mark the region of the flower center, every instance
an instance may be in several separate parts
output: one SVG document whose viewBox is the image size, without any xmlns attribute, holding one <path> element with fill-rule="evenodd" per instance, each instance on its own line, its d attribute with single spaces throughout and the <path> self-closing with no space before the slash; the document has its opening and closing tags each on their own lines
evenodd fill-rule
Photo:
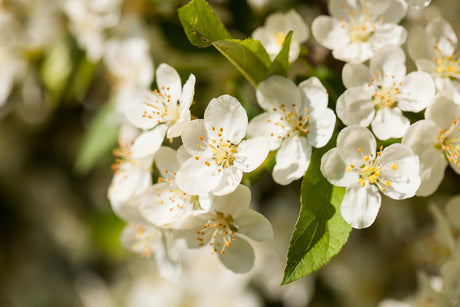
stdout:
<svg viewBox="0 0 460 307">
<path fill-rule="evenodd" d="M 440 130 L 439 137 L 438 135 L 439 145 L 448 161 L 455 164 L 460 167 L 460 159 L 459 161 L 460 155 L 460 116 L 459 119 L 453 121 L 449 129 L 444 130 Z"/>
<path fill-rule="evenodd" d="M 171 101 L 171 97 L 168 92 L 170 88 L 164 86 L 161 88 L 164 93 L 160 92 L 156 89 L 150 93 L 150 95 L 145 98 L 144 103 L 146 107 L 142 115 L 143 118 L 156 119 L 158 124 L 162 122 L 168 121 L 173 122 L 177 119 L 178 112 L 177 103 Z"/>
<path fill-rule="evenodd" d="M 435 44 L 434 49 L 436 50 L 437 56 L 433 57 L 433 61 L 435 62 L 436 66 L 436 71 L 439 77 L 444 78 L 460 79 L 459 64 L 460 60 L 456 59 L 455 54 L 448 56 L 443 55 L 440 48 Z"/>
<path fill-rule="evenodd" d="M 138 227 L 131 239 L 134 243 L 130 247 L 131 251 L 138 254 L 140 257 L 149 258 L 151 257 L 153 251 L 152 242 L 158 240 L 158 233 L 146 230 L 144 227 L 134 224 L 132 224 L 128 227 Z"/>
<path fill-rule="evenodd" d="M 358 148 L 362 155 L 363 160 L 363 164 L 359 167 L 354 166 L 356 165 L 351 164 L 346 168 L 347 172 L 353 172 L 358 173 L 359 177 L 358 181 L 362 187 L 365 187 L 366 181 L 370 184 L 374 184 L 378 186 L 382 191 L 385 191 L 387 187 L 391 186 L 391 182 L 389 180 L 385 180 L 381 178 L 381 174 L 382 168 L 380 161 L 381 150 L 383 149 L 382 145 L 379 152 L 377 152 L 377 156 L 375 156 L 371 153 L 370 155 L 363 155 L 362 152 L 362 148 Z M 397 166 L 394 162 L 391 166 L 392 170 L 397 170 Z"/>
<path fill-rule="evenodd" d="M 273 108 L 273 111 L 280 115 L 279 120 L 274 121 L 270 119 L 266 121 L 272 123 L 276 126 L 283 128 L 283 133 L 279 135 L 275 135 L 275 133 L 271 133 L 269 137 L 276 137 L 280 139 L 286 137 L 290 137 L 291 134 L 305 136 L 308 132 L 308 124 L 309 116 L 307 115 L 308 111 L 308 108 L 304 108 L 302 114 L 297 114 L 297 112 L 290 110 L 289 111 L 283 103 L 279 108 Z M 295 104 L 292 104 L 292 109 L 295 110 L 296 106 Z"/>
<path fill-rule="evenodd" d="M 234 164 L 235 158 L 235 154 L 238 153 L 238 145 L 232 144 L 230 140 L 222 138 L 223 134 L 223 128 L 219 128 L 218 137 L 217 139 L 212 138 L 209 142 L 206 143 L 204 137 L 200 136 L 199 138 L 201 142 L 197 144 L 198 149 L 204 147 L 211 153 L 211 160 L 219 167 L 217 171 L 221 172 L 223 168 L 227 168 Z M 206 159 L 205 165 L 209 167 L 211 166 L 211 162 Z M 215 133 L 217 130 L 213 125 L 212 129 Z M 200 160 L 200 156 L 193 157 L 197 160 Z"/>
<path fill-rule="evenodd" d="M 340 15 L 339 18 L 341 22 L 341 27 L 347 29 L 349 33 L 351 41 L 360 43 L 368 41 L 376 29 L 376 24 L 373 20 L 369 13 L 368 14 L 364 8 L 358 9 L 356 8 L 351 11 L 345 13 L 344 15 Z M 340 9 L 345 10 L 345 5 L 342 5 Z M 383 22 L 383 17 L 379 20 Z M 343 17 L 347 15 L 347 18 Z"/>
<path fill-rule="evenodd" d="M 169 211 L 172 212 L 177 209 L 184 209 L 184 204 L 188 203 L 192 203 L 192 195 L 189 195 L 179 189 L 175 183 L 176 172 L 169 172 L 166 168 L 164 171 L 165 174 L 171 174 L 172 176 L 158 178 L 158 183 L 164 183 L 168 188 L 159 188 L 158 185 L 155 189 L 157 198 L 156 204 L 160 205 L 167 204 L 170 206 Z"/>
<path fill-rule="evenodd" d="M 377 71 L 374 78 L 371 78 L 368 84 L 369 88 L 373 85 L 375 90 L 372 98 L 375 104 L 376 109 L 383 109 L 387 107 L 395 107 L 400 95 L 400 91 L 398 87 L 402 85 L 402 82 L 396 83 L 395 80 L 395 75 L 390 76 L 386 74 L 382 76 L 381 71 Z"/>
<path fill-rule="evenodd" d="M 208 243 L 213 247 L 213 252 L 219 252 L 224 255 L 225 251 L 225 248 L 229 247 L 234 240 L 235 240 L 234 235 L 238 230 L 237 226 L 233 224 L 234 221 L 231 215 L 229 215 L 216 211 L 215 216 L 212 220 L 208 221 L 201 229 L 197 230 L 197 240 L 201 242 L 198 245 L 203 246 L 206 241 L 210 240 L 212 242 Z"/>
<path fill-rule="evenodd" d="M 129 150 L 130 146 L 128 143 L 120 143 L 119 141 L 119 147 L 113 150 L 113 154 L 115 158 L 115 162 L 111 165 L 111 168 L 114 174 L 116 174 L 123 170 L 122 169 L 121 165 L 128 162 L 132 164 L 134 167 L 135 161 L 131 155 L 131 151 Z"/>
<path fill-rule="evenodd" d="M 277 45 L 282 46 L 286 38 L 286 34 L 285 34 L 282 32 L 277 32 L 275 36 Z"/>
</svg>

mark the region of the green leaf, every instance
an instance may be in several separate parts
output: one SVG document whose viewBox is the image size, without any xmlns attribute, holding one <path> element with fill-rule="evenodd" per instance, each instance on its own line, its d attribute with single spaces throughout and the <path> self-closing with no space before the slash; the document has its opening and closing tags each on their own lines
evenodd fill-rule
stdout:
<svg viewBox="0 0 460 307">
<path fill-rule="evenodd" d="M 76 160 L 75 167 L 76 173 L 85 174 L 104 156 L 109 154 L 116 144 L 118 136 L 118 126 L 113 119 L 115 112 L 115 108 L 113 104 L 109 103 L 103 107 L 101 111 L 97 114 L 91 123 L 89 128 L 84 136 L 82 144 Z"/>
<path fill-rule="evenodd" d="M 327 149 L 323 148 L 315 151 L 312 156 L 311 162 L 302 183 L 301 192 L 301 207 L 298 220 L 292 235 L 287 256 L 287 262 L 282 283 L 284 285 L 299 279 L 318 269 L 325 264 L 340 251 L 347 240 L 352 227 L 342 219 L 339 208 L 345 193 L 345 188 L 333 186 L 323 177 L 320 171 L 320 166 L 321 158 Z"/>
<path fill-rule="evenodd" d="M 290 31 L 284 40 L 282 48 L 278 54 L 275 58 L 269 69 L 267 73 L 267 77 L 277 74 L 282 76 L 287 77 L 289 65 L 289 57 L 290 45 L 293 33 L 293 31 Z"/>
<path fill-rule="evenodd" d="M 179 19 L 189 40 L 193 45 L 201 48 L 208 47 L 214 42 L 219 40 L 232 38 L 231 37 L 211 7 L 207 3 L 205 0 L 192 0 L 191 2 L 178 10 Z"/>
<path fill-rule="evenodd" d="M 213 43 L 217 50 L 223 54 L 251 83 L 252 85 L 256 87 L 258 83 L 266 79 L 267 70 L 270 64 L 270 59 L 260 42 L 250 39 L 243 40 L 243 41 L 235 39 L 227 39 L 223 40 L 220 40 Z"/>
</svg>

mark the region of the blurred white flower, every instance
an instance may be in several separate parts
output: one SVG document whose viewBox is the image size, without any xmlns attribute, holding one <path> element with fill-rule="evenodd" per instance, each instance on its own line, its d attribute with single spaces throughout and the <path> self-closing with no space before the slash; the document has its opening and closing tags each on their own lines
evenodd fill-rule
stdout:
<svg viewBox="0 0 460 307">
<path fill-rule="evenodd" d="M 247 114 L 237 99 L 228 95 L 224 95 L 217 98 L 212 99 L 205 111 L 204 119 L 195 120 L 186 125 L 183 130 L 182 137 L 183 145 L 192 157 L 183 163 L 177 173 L 176 182 L 180 189 L 189 194 L 199 195 L 211 192 L 216 195 L 222 195 L 230 193 L 236 189 L 242 178 L 243 172 L 250 172 L 256 169 L 265 159 L 269 150 L 268 139 L 264 137 L 258 137 L 246 140 L 242 140 L 245 135 L 248 124 Z"/>
<path fill-rule="evenodd" d="M 187 244 L 190 248 L 197 248 L 209 245 L 213 247 L 213 253 L 216 253 L 222 263 L 229 269 L 237 273 L 244 273 L 249 271 L 253 266 L 255 257 L 253 248 L 241 235 L 246 236 L 254 240 L 262 242 L 269 241 L 273 238 L 273 231 L 270 222 L 261 214 L 251 209 L 248 209 L 250 203 L 251 195 L 250 189 L 243 185 L 239 185 L 231 194 L 220 196 L 216 196 L 213 201 L 212 210 L 208 212 L 196 212 L 185 220 L 181 228 L 184 229 L 179 232 L 179 236 L 185 237 Z"/>
<path fill-rule="evenodd" d="M 456 102 L 460 104 L 460 64 L 457 47 L 457 37 L 451 25 L 443 19 L 438 18 L 429 22 L 425 29 L 419 28 L 415 28 L 410 34 L 408 44 L 408 50 L 410 55 L 417 65 L 418 70 L 429 73 L 433 78 L 438 91 L 446 91 L 450 92 Z"/>
<path fill-rule="evenodd" d="M 377 6 L 368 6 L 365 1 L 357 0 L 330 0 L 328 4 L 330 16 L 319 16 L 313 21 L 312 28 L 312 34 L 319 43 L 325 47 L 332 50 L 332 54 L 335 58 L 346 62 L 355 63 L 361 63 L 373 57 L 374 53 L 379 49 L 387 45 L 395 45 L 399 46 L 404 43 L 407 37 L 407 31 L 402 27 L 396 24 L 405 16 L 407 9 L 407 4 L 402 0 L 381 0 Z"/>
<path fill-rule="evenodd" d="M 120 128 L 119 144 L 119 148 L 115 149 L 114 153 L 116 160 L 112 167 L 114 174 L 111 184 L 108 190 L 108 195 L 113 211 L 122 218 L 128 221 L 139 221 L 138 202 L 137 198 L 145 192 L 148 187 L 152 185 L 151 172 L 151 168 L 153 161 L 153 155 L 140 158 L 133 157 L 131 152 L 133 142 L 139 133 L 138 129 L 136 129 L 129 125 L 125 124 Z"/>
<path fill-rule="evenodd" d="M 94 62 L 98 61 L 102 56 L 104 51 L 105 37 L 105 30 L 114 26 L 120 21 L 121 0 L 100 0 L 96 1 L 88 0 L 67 0 L 63 2 L 63 9 L 70 21 L 70 29 L 76 37 L 80 47 L 86 50 L 88 59 Z"/>
<path fill-rule="evenodd" d="M 411 147 L 415 154 L 419 155 L 420 161 L 420 174 L 422 182 L 416 194 L 419 196 L 427 196 L 433 193 L 439 186 L 444 176 L 445 169 L 449 163 L 456 173 L 460 174 L 460 105 L 456 104 L 449 93 L 444 92 L 437 94 L 431 105 L 429 105 L 425 112 L 425 120 L 421 120 L 416 122 L 410 126 L 401 142 Z"/>
<path fill-rule="evenodd" d="M 167 230 L 162 230 L 146 225 L 142 225 L 134 223 L 129 223 L 124 229 L 121 235 L 120 240 L 124 247 L 128 250 L 137 254 L 142 257 L 149 258 L 153 257 L 155 259 L 158 270 L 161 276 L 171 282 L 177 282 L 180 277 L 182 269 L 176 244 L 173 240 L 174 238 L 170 236 Z"/>
<path fill-rule="evenodd" d="M 347 187 L 340 209 L 343 217 L 353 228 L 362 228 L 369 227 L 374 221 L 380 208 L 381 200 L 380 190 L 387 196 L 394 199 L 405 199 L 413 196 L 420 185 L 418 157 L 412 152 L 408 146 L 400 144 L 393 144 L 376 153 L 376 140 L 368 129 L 357 126 L 352 126 L 343 129 L 339 134 L 337 140 L 337 147 L 330 150 L 321 158 L 321 171 L 328 181 L 337 186 Z"/>
<path fill-rule="evenodd" d="M 291 10 L 285 13 L 275 13 L 267 17 L 266 21 L 264 26 L 258 28 L 253 32 L 252 37 L 255 40 L 259 40 L 265 48 L 271 59 L 273 61 L 281 49 L 287 35 L 289 31 L 293 31 L 289 52 L 289 62 L 293 62 L 298 58 L 300 51 L 300 44 L 304 42 L 308 39 L 309 32 L 308 27 L 299 14 L 295 10 Z"/>
<path fill-rule="evenodd" d="M 393 138 L 401 138 L 410 126 L 409 120 L 403 115 L 402 111 L 419 112 L 426 108 L 433 98 L 435 93 L 435 87 L 429 74 L 422 72 L 412 72 L 406 76 L 405 55 L 402 49 L 397 46 L 388 46 L 380 49 L 370 61 L 369 67 L 362 64 L 346 64 L 343 69 L 342 74 L 343 83 L 348 89 L 338 98 L 336 110 L 338 116 L 346 126 L 359 125 L 363 127 L 372 126 L 372 130 L 376 137 L 382 140 Z"/>
<path fill-rule="evenodd" d="M 174 68 L 168 65 L 163 63 L 156 69 L 157 84 L 159 89 L 149 92 L 140 91 L 134 97 L 130 97 L 132 101 L 124 103 L 123 111 L 130 123 L 137 127 L 145 130 L 135 142 L 132 155 L 140 157 L 155 153 L 161 145 L 165 136 L 172 138 L 180 136 L 183 128 L 190 120 L 191 114 L 189 109 L 193 99 L 194 93 L 195 77 L 192 73 L 182 88 L 180 76 Z"/>
<path fill-rule="evenodd" d="M 252 119 L 248 127 L 248 137 L 266 136 L 270 142 L 270 150 L 279 149 L 276 156 L 276 163 L 273 170 L 274 181 L 282 185 L 286 185 L 303 176 L 309 165 L 311 156 L 312 147 L 323 147 L 330 140 L 335 124 L 336 118 L 334 112 L 327 107 L 328 97 L 327 91 L 318 79 L 314 77 L 300 83 L 298 87 L 289 79 L 279 76 L 273 76 L 260 83 L 257 89 L 257 98 L 260 106 L 266 111 Z"/>
<path fill-rule="evenodd" d="M 139 37 L 134 37 L 123 40 L 109 40 L 106 45 L 104 57 L 104 62 L 110 74 L 115 78 L 117 89 L 119 91 L 126 89 L 133 90 L 143 90 L 148 89 L 153 79 L 153 62 L 149 53 L 149 44 L 146 39 Z"/>
</svg>

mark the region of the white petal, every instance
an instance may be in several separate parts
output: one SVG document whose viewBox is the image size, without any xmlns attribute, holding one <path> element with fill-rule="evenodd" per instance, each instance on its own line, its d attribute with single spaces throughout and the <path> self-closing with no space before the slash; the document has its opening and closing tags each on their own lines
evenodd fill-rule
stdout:
<svg viewBox="0 0 460 307">
<path fill-rule="evenodd" d="M 369 69 L 366 65 L 362 64 L 354 64 L 346 63 L 343 68 L 342 73 L 342 80 L 344 84 L 347 89 L 355 87 L 359 87 L 370 82 L 371 76 Z"/>
<path fill-rule="evenodd" d="M 377 50 L 385 46 L 390 45 L 395 45 L 400 46 L 406 41 L 407 37 L 407 32 L 405 28 L 401 26 L 394 24 L 385 24 L 379 27 L 378 27 L 369 40 L 373 50 Z"/>
<path fill-rule="evenodd" d="M 374 48 L 371 44 L 369 40 L 368 42 L 353 42 L 341 48 L 334 49 L 332 55 L 333 53 L 334 58 L 347 62 L 352 63 L 361 63 L 371 58 L 374 54 Z"/>
<path fill-rule="evenodd" d="M 414 196 L 420 185 L 421 181 L 419 174 L 419 161 L 418 156 L 414 155 L 408 146 L 401 144 L 392 144 L 384 149 L 381 154 L 381 159 L 382 167 L 381 176 L 382 180 L 388 180 L 391 186 L 387 186 L 383 192 L 386 195 L 394 199 L 405 199 Z"/>
<path fill-rule="evenodd" d="M 180 99 L 182 89 L 180 76 L 174 68 L 164 63 L 159 65 L 156 71 L 158 90 L 164 95 L 170 95 L 170 102 L 175 103 Z"/>
<path fill-rule="evenodd" d="M 208 141 L 208 135 L 202 119 L 198 119 L 190 122 L 184 126 L 181 137 L 184 147 L 190 155 L 200 155 L 204 154 L 207 147 Z"/>
<path fill-rule="evenodd" d="M 151 93 L 147 91 L 143 91 L 135 92 L 129 91 L 131 92 L 125 92 L 126 96 L 122 98 L 131 100 L 123 103 L 122 109 L 129 122 L 136 127 L 143 129 L 150 129 L 158 125 L 159 118 L 152 113 L 149 108 L 146 104 L 147 99 L 155 99 Z M 146 111 L 150 116 L 145 116 Z"/>
<path fill-rule="evenodd" d="M 303 107 L 307 107 L 309 112 L 318 111 L 322 111 L 326 109 L 328 104 L 328 94 L 326 88 L 322 84 L 319 79 L 315 77 L 312 77 L 300 83 L 298 86 L 302 93 Z"/>
<path fill-rule="evenodd" d="M 249 272 L 254 265 L 255 258 L 254 251 L 251 245 L 247 241 L 240 237 L 235 236 L 235 241 L 232 242 L 229 247 L 225 248 L 224 253 L 218 253 L 218 256 L 221 262 L 229 269 L 236 273 L 244 273 Z"/>
<path fill-rule="evenodd" d="M 429 22 L 426 28 L 426 32 L 433 37 L 441 51 L 444 56 L 448 56 L 452 55 L 456 48 L 457 44 L 457 37 L 453 29 L 451 24 L 441 18 L 437 18 Z"/>
<path fill-rule="evenodd" d="M 279 147 L 283 139 L 287 135 L 289 128 L 284 125 L 284 129 L 280 124 L 274 125 L 279 119 L 280 115 L 276 112 L 265 112 L 258 115 L 252 119 L 249 123 L 247 131 L 247 136 L 251 138 L 258 137 L 258 136 L 267 137 L 269 141 L 269 151 L 275 150 Z"/>
<path fill-rule="evenodd" d="M 337 138 L 337 148 L 341 157 L 348 166 L 348 164 L 361 165 L 363 162 L 363 157 L 371 155 L 375 157 L 376 151 L 376 141 L 374 137 L 371 132 L 367 129 L 359 126 L 352 126 L 343 129 L 339 134 Z"/>
<path fill-rule="evenodd" d="M 264 137 L 258 137 L 246 140 L 240 143 L 238 147 L 238 153 L 234 155 L 235 159 L 234 163 L 238 168 L 244 172 L 250 172 L 254 170 L 262 164 L 267 156 L 269 151 L 269 142 L 268 138 Z"/>
<path fill-rule="evenodd" d="M 311 146 L 305 137 L 293 136 L 295 137 L 286 138 L 282 144 L 276 155 L 276 163 L 274 167 L 272 175 L 275 182 L 282 185 L 286 185 L 303 176 L 309 165 L 311 157 Z"/>
<path fill-rule="evenodd" d="M 426 59 L 433 63 L 432 59 L 436 52 L 433 47 L 435 44 L 435 39 L 427 34 L 423 28 L 419 27 L 414 27 L 409 31 L 408 48 L 408 52 L 411 58 L 415 61 L 422 59 Z"/>
<path fill-rule="evenodd" d="M 293 38 L 300 43 L 304 42 L 307 40 L 309 33 L 307 24 L 305 22 L 299 13 L 293 9 L 292 9 L 285 13 L 285 17 L 288 31 L 291 30 L 293 31 Z M 268 17 L 267 20 L 269 19 Z"/>
<path fill-rule="evenodd" d="M 398 106 L 401 110 L 406 111 L 417 112 L 421 111 L 426 108 L 433 98 L 435 93 L 435 88 L 433 80 L 429 74 L 424 72 L 412 72 L 406 76 L 400 89 L 400 93 L 398 101 Z"/>
<path fill-rule="evenodd" d="M 243 211 L 235 218 L 235 222 L 238 226 L 238 233 L 241 233 L 252 239 L 256 241 L 263 242 L 271 241 L 274 235 L 272 226 L 268 219 L 261 214 L 253 210 L 249 209 Z"/>
<path fill-rule="evenodd" d="M 341 27 L 340 21 L 334 18 L 327 16 L 319 16 L 313 20 L 312 26 L 311 30 L 314 37 L 321 45 L 329 49 L 343 48 L 350 43 L 350 39 L 347 30 Z"/>
<path fill-rule="evenodd" d="M 375 115 L 375 108 L 372 100 L 373 90 L 366 85 L 360 87 L 352 88 L 347 90 L 338 98 L 336 108 L 337 115 L 346 126 L 357 125 L 364 127 L 369 126 Z"/>
<path fill-rule="evenodd" d="M 183 163 L 177 173 L 176 178 L 176 184 L 180 189 L 188 194 L 194 195 L 198 195 L 205 194 L 217 187 L 221 180 L 222 175 L 217 169 L 213 163 L 208 168 L 205 164 L 205 160 L 201 158 L 197 161 L 195 158 L 191 158 Z"/>
<path fill-rule="evenodd" d="M 173 149 L 162 145 L 155 155 L 155 163 L 163 178 L 164 177 L 169 177 L 173 176 L 173 173 L 177 171 L 180 165 L 177 159 L 177 152 Z"/>
<path fill-rule="evenodd" d="M 356 183 L 346 189 L 346 192 L 340 208 L 342 216 L 346 222 L 350 224 L 353 228 L 357 228 L 359 229 L 369 227 L 374 222 L 379 210 L 381 203 L 381 197 L 376 186 L 367 184 L 363 189 L 360 184 Z"/>
<path fill-rule="evenodd" d="M 301 94 L 299 90 L 295 84 L 290 80 L 286 78 L 279 76 L 275 75 L 270 77 L 266 80 L 260 83 L 257 88 L 257 99 L 259 104 L 263 109 L 267 111 L 272 111 L 274 108 L 279 109 L 280 105 L 285 105 L 288 109 L 294 104 L 298 106 L 301 104 Z"/>
<path fill-rule="evenodd" d="M 247 209 L 248 209 L 250 203 L 251 197 L 251 193 L 249 188 L 245 186 L 240 184 L 236 188 L 232 193 L 220 196 L 215 196 L 213 201 L 212 208 L 219 212 L 222 212 L 234 216 L 236 216 Z"/>
<path fill-rule="evenodd" d="M 313 147 L 318 148 L 322 147 L 326 145 L 330 139 L 334 130 L 335 125 L 336 121 L 336 117 L 334 113 L 331 109 L 327 108 L 321 112 L 311 114 L 309 121 L 309 130 L 307 134 L 307 138 L 309 142 Z"/>
<path fill-rule="evenodd" d="M 380 71 L 382 75 L 380 76 L 394 76 L 394 78 L 384 78 L 391 80 L 391 82 L 397 83 L 401 82 L 406 74 L 405 59 L 405 55 L 403 50 L 398 46 L 394 46 L 390 45 L 381 48 L 376 52 L 374 56 L 370 61 L 370 71 L 373 75 L 378 71 Z M 388 85 L 391 86 L 391 84 Z"/>
<path fill-rule="evenodd" d="M 237 166 L 233 165 L 227 168 L 223 168 L 222 175 L 219 184 L 211 191 L 215 195 L 223 195 L 228 194 L 234 191 L 240 183 L 242 179 L 243 173 Z"/>
<path fill-rule="evenodd" d="M 184 128 L 190 121 L 191 114 L 189 109 L 184 112 L 185 113 L 189 114 L 184 116 L 184 118 L 188 118 L 184 120 L 179 120 L 179 121 L 171 125 L 168 129 L 166 137 L 169 139 L 181 136 L 182 132 Z"/>
<path fill-rule="evenodd" d="M 166 125 L 159 125 L 152 130 L 142 133 L 135 141 L 131 149 L 133 157 L 138 158 L 146 157 L 154 154 L 160 147 L 164 139 L 166 133 L 167 127 Z"/>
<path fill-rule="evenodd" d="M 431 60 L 423 59 L 419 59 L 415 61 L 417 68 L 420 71 L 425 72 L 431 75 L 432 76 L 436 74 L 436 70 L 437 68 L 435 62 Z"/>
<path fill-rule="evenodd" d="M 421 184 L 416 194 L 419 196 L 427 196 L 433 193 L 437 189 L 443 178 L 447 163 L 440 149 L 436 149 L 435 145 L 437 142 L 437 137 L 439 133 L 439 129 L 433 121 L 429 120 L 420 120 L 409 127 L 405 135 L 402 140 L 402 144 L 410 146 L 413 152 L 419 157 L 420 165 L 420 170 Z"/>
<path fill-rule="evenodd" d="M 390 2 L 390 6 L 388 6 L 384 13 L 379 16 L 383 17 L 383 21 L 387 23 L 393 23 L 395 24 L 400 22 L 406 15 L 408 7 L 407 3 L 403 0 L 394 0 L 390 1 L 377 1 L 380 2 Z"/>
<path fill-rule="evenodd" d="M 372 122 L 372 130 L 376 137 L 382 140 L 386 140 L 390 138 L 401 138 L 405 133 L 410 125 L 410 121 L 404 116 L 399 108 L 394 108 L 385 107 L 385 108 L 377 111 L 374 119 Z"/>
<path fill-rule="evenodd" d="M 433 120 L 440 129 L 445 130 L 450 128 L 452 121 L 457 120 L 460 115 L 460 105 L 456 104 L 448 93 L 442 92 L 435 96 L 433 101 L 427 108 L 425 114 L 425 118 Z"/>
<path fill-rule="evenodd" d="M 238 144 L 245 135 L 248 124 L 248 118 L 246 112 L 237 99 L 229 95 L 223 95 L 219 97 L 211 100 L 205 111 L 204 118 L 204 124 L 209 135 L 213 135 L 217 138 L 218 133 L 222 133 L 222 139 L 229 140 L 234 144 Z"/>
<path fill-rule="evenodd" d="M 334 185 L 344 187 L 349 186 L 358 181 L 359 177 L 356 172 L 347 172 L 347 166 L 340 156 L 339 152 L 337 148 L 333 148 L 324 154 L 321 160 L 321 171 L 323 175 L 328 181 Z"/>
<path fill-rule="evenodd" d="M 182 94 L 179 101 L 181 113 L 181 115 L 188 110 L 189 112 L 189 109 L 193 100 L 194 93 L 194 89 L 196 80 L 195 76 L 191 73 L 188 79 L 184 85 L 183 88 Z"/>
<path fill-rule="evenodd" d="M 179 194 L 180 192 L 171 189 L 171 186 L 164 183 L 160 183 L 152 186 L 143 196 L 139 209 L 142 216 L 150 222 L 159 227 L 175 228 L 180 227 L 181 223 L 193 210 L 193 204 L 191 201 L 191 197 L 185 197 Z M 178 195 L 182 197 L 181 199 Z"/>
</svg>

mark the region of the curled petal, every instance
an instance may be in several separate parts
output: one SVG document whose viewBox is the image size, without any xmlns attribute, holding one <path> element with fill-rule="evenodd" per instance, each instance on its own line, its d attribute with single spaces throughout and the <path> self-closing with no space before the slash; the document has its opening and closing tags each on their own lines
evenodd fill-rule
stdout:
<svg viewBox="0 0 460 307">
<path fill-rule="evenodd" d="M 236 216 L 247 209 L 248 209 L 250 203 L 251 197 L 251 193 L 249 188 L 245 186 L 240 184 L 236 188 L 233 192 L 225 195 L 219 196 L 214 197 L 212 208 L 219 212 L 223 212 L 231 215 Z"/>
<path fill-rule="evenodd" d="M 282 104 L 290 111 L 295 111 L 295 109 L 292 109 L 292 105 L 300 106 L 301 102 L 301 94 L 295 83 L 288 79 L 280 76 L 274 75 L 259 84 L 256 91 L 258 103 L 263 109 L 267 111 L 271 111 L 274 109 L 279 109 Z"/>
<path fill-rule="evenodd" d="M 349 35 L 346 29 L 342 28 L 340 21 L 334 18 L 327 16 L 320 16 L 315 18 L 312 24 L 312 33 L 315 39 L 323 46 L 329 49 L 343 48 L 349 44 L 350 40 Z"/>
<path fill-rule="evenodd" d="M 277 153 L 276 158 L 276 163 L 272 173 L 274 181 L 282 185 L 286 185 L 303 176 L 309 165 L 311 157 L 311 146 L 305 137 L 295 136 L 285 139 Z"/>
<path fill-rule="evenodd" d="M 268 138 L 264 137 L 258 137 L 246 140 L 240 143 L 238 147 L 238 152 L 235 156 L 235 160 L 234 163 L 238 168 L 244 172 L 250 172 L 254 170 L 262 164 L 267 156 L 269 151 L 269 143 Z"/>
<path fill-rule="evenodd" d="M 289 131 L 289 127 L 284 126 L 276 124 L 279 119 L 280 115 L 274 112 L 265 112 L 260 114 L 255 117 L 250 121 L 248 126 L 247 133 L 248 137 L 252 138 L 262 136 L 268 138 L 269 142 L 269 151 L 276 150 L 280 146 L 282 141 Z"/>
<path fill-rule="evenodd" d="M 166 125 L 159 125 L 152 130 L 143 133 L 138 137 L 137 137 L 134 143 L 131 148 L 132 156 L 136 158 L 143 158 L 155 154 L 160 147 L 164 139 L 166 133 L 167 127 Z"/>
<path fill-rule="evenodd" d="M 336 109 L 337 115 L 346 126 L 359 125 L 363 127 L 366 127 L 370 125 L 375 114 L 374 102 L 372 101 L 373 89 L 366 85 L 360 87 L 352 88 L 345 91 L 338 99 Z"/>
<path fill-rule="evenodd" d="M 369 82 L 371 78 L 371 74 L 369 69 L 366 65 L 362 64 L 354 64 L 346 63 L 343 68 L 342 73 L 342 79 L 344 84 L 347 89 L 355 87 L 359 87 Z"/>
<path fill-rule="evenodd" d="M 217 168 L 211 160 L 209 168 L 205 163 L 207 160 L 200 158 L 198 160 L 193 157 L 183 163 L 177 173 L 176 178 L 176 184 L 180 189 L 188 194 L 197 195 L 205 194 L 216 188 L 219 184 L 222 178 L 222 172 L 217 172 Z"/>
<path fill-rule="evenodd" d="M 241 212 L 238 216 L 234 217 L 235 218 L 235 222 L 238 226 L 238 232 L 243 234 L 252 239 L 256 241 L 262 242 L 266 242 L 272 240 L 274 235 L 272 226 L 268 219 L 261 214 L 253 210 L 249 209 Z"/>
<path fill-rule="evenodd" d="M 372 122 L 372 130 L 377 138 L 382 140 L 386 140 L 390 138 L 401 138 L 404 134 L 410 125 L 410 121 L 404 116 L 399 108 L 389 108 L 387 107 L 376 112 L 376 116 Z"/>
<path fill-rule="evenodd" d="M 357 183 L 347 188 L 340 208 L 342 216 L 346 222 L 350 224 L 353 228 L 357 228 L 359 229 L 369 227 L 375 220 L 381 204 L 381 197 L 376 186 L 367 184 L 364 188 Z"/>
<path fill-rule="evenodd" d="M 402 111 L 419 112 L 426 108 L 433 98 L 435 93 L 435 86 L 433 80 L 429 74 L 424 72 L 413 72 L 408 74 L 404 80 L 400 89 L 400 93 L 398 101 L 398 106 Z"/>
<path fill-rule="evenodd" d="M 240 183 L 242 179 L 243 173 L 237 166 L 233 165 L 227 168 L 223 168 L 222 175 L 220 180 L 218 184 L 211 192 L 215 195 L 223 195 L 228 194 L 232 192 L 237 188 Z"/>
<path fill-rule="evenodd" d="M 333 148 L 324 154 L 321 160 L 321 171 L 323 175 L 328 181 L 334 185 L 344 187 L 351 186 L 354 182 L 358 182 L 359 176 L 354 172 L 347 172 L 347 166 L 340 156 L 337 148 Z"/>
<path fill-rule="evenodd" d="M 239 236 L 235 236 L 235 240 L 225 249 L 223 253 L 218 253 L 218 256 L 221 262 L 229 269 L 236 273 L 244 273 L 249 272 L 254 265 L 255 257 L 254 251 L 251 245 L 245 240 Z"/>
<path fill-rule="evenodd" d="M 172 67 L 162 62 L 159 66 L 156 71 L 158 90 L 164 95 L 168 96 L 171 102 L 175 103 L 179 100 L 182 91 L 181 86 L 181 80 L 179 75 L 176 70 Z"/>
</svg>

